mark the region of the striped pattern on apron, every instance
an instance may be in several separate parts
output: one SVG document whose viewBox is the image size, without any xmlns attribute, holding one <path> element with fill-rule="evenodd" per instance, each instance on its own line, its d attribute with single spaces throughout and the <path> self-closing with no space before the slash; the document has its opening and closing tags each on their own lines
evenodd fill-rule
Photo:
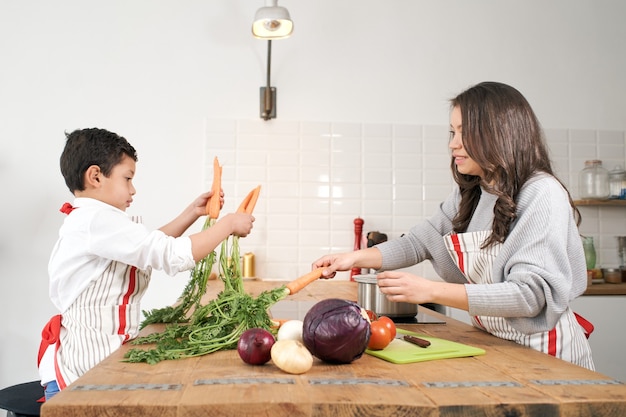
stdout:
<svg viewBox="0 0 626 417">
<path fill-rule="evenodd" d="M 77 299 L 67 311 L 63 313 L 59 347 L 56 355 L 57 365 L 57 383 L 61 389 L 82 375 L 116 350 L 124 343 L 137 335 L 141 316 L 140 301 L 148 286 L 149 275 L 135 267 L 114 261 L 104 272 L 100 279 L 94 281 Z"/>
<path fill-rule="evenodd" d="M 141 317 L 140 301 L 149 285 L 151 270 L 143 271 L 135 267 L 119 262 L 112 262 L 99 278 L 93 281 L 77 298 L 63 315 L 55 315 L 44 327 L 37 361 L 39 365 L 48 347 L 54 345 L 54 366 L 58 387 L 62 390 L 121 346 L 125 342 L 137 336 Z M 66 202 L 60 211 L 68 215 L 77 208 Z M 131 222 L 142 223 L 142 216 L 131 216 Z"/>
<path fill-rule="evenodd" d="M 590 347 L 582 327 L 573 311 L 568 307 L 552 330 L 533 334 L 523 334 L 509 325 L 503 317 L 483 316 L 475 316 L 471 318 L 474 326 L 500 338 L 513 341 L 517 343 L 565 360 L 589 369 L 594 370 Z M 490 231 L 475 232 L 456 234 L 450 234 L 444 237 L 445 244 L 451 256 L 470 284 L 490 284 L 494 283 L 492 271 L 493 263 L 501 248 L 501 244 L 496 244 L 481 250 L 481 245 L 490 235 Z"/>
</svg>

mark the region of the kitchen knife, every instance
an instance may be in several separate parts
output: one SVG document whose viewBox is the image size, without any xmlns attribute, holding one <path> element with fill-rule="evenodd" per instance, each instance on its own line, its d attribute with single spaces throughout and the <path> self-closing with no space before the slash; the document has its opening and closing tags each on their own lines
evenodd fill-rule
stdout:
<svg viewBox="0 0 626 417">
<path fill-rule="evenodd" d="M 405 341 L 416 345 L 420 347 L 425 348 L 429 347 L 432 343 L 429 341 L 415 336 L 397 333 L 395 338 L 400 339 Z"/>
</svg>

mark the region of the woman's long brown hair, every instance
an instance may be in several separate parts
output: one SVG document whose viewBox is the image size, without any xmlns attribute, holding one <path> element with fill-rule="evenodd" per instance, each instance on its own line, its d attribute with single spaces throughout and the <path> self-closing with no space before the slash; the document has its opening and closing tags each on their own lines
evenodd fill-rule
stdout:
<svg viewBox="0 0 626 417">
<path fill-rule="evenodd" d="M 517 199 L 519 192 L 528 179 L 536 173 L 543 172 L 554 176 L 543 132 L 539 122 L 528 102 L 518 90 L 505 84 L 494 82 L 483 82 L 468 89 L 451 100 L 451 108 L 459 107 L 462 118 L 462 142 L 467 153 L 482 169 L 484 173 L 483 178 L 459 173 L 452 157 L 451 166 L 453 176 L 460 188 L 461 200 L 459 211 L 453 221 L 454 232 L 461 233 L 466 231 L 481 194 L 481 186 L 498 197 L 494 209 L 494 217 L 492 233 L 483 246 L 504 242 L 516 217 Z M 580 215 L 568 192 L 568 196 L 578 225 L 580 222 Z"/>
</svg>

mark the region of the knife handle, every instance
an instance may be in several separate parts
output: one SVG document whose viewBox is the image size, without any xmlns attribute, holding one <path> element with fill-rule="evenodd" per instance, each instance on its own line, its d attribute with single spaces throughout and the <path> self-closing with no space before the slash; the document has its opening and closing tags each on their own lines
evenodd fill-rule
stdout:
<svg viewBox="0 0 626 417">
<path fill-rule="evenodd" d="M 427 348 L 431 343 L 430 341 L 413 336 L 409 335 L 404 335 L 403 339 L 406 341 L 416 345 L 423 348 Z"/>
</svg>

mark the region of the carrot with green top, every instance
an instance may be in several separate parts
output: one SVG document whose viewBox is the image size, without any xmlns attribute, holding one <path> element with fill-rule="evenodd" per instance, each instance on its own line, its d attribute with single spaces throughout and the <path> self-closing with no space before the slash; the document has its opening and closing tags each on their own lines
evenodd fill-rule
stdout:
<svg viewBox="0 0 626 417">
<path fill-rule="evenodd" d="M 213 181 L 211 189 L 213 193 L 207 202 L 206 209 L 207 216 L 211 219 L 218 219 L 221 207 L 220 197 L 221 191 L 221 186 L 222 168 L 219 164 L 218 158 L 215 156 L 213 163 Z"/>
<path fill-rule="evenodd" d="M 156 347 L 146 350 L 138 348 L 131 349 L 124 355 L 127 362 L 145 362 L 153 364 L 163 360 L 199 356 L 220 350 L 236 348 L 238 339 L 245 330 L 259 327 L 276 331 L 281 321 L 271 319 L 267 310 L 277 302 L 300 291 L 307 285 L 320 278 L 323 268 L 318 268 L 290 282 L 286 285 L 262 292 L 257 298 L 244 291 L 243 285 L 236 287 L 232 286 L 224 288 L 215 299 L 204 305 L 197 306 L 189 320 L 167 327 L 162 333 L 154 333 L 134 339 L 133 344 L 156 344 Z"/>
</svg>

